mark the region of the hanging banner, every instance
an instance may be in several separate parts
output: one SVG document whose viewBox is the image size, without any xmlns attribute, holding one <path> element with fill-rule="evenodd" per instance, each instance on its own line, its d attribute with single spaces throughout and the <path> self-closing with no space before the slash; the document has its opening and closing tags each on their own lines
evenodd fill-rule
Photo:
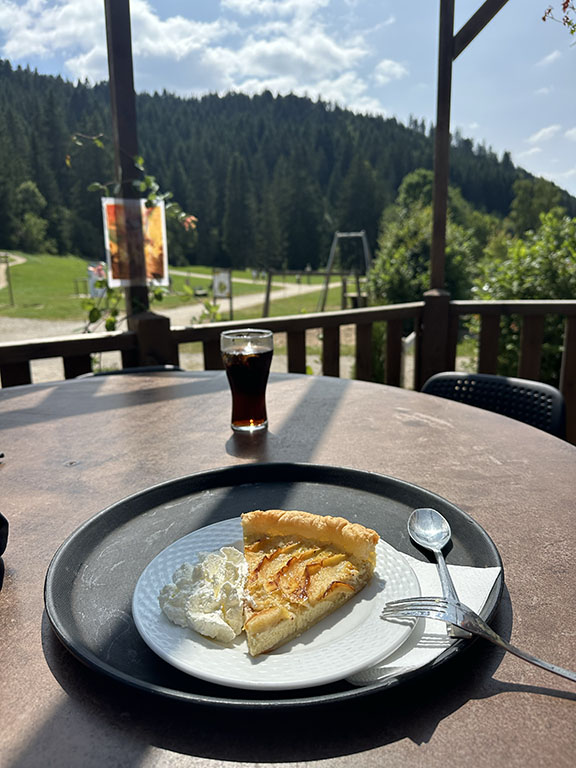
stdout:
<svg viewBox="0 0 576 768">
<path fill-rule="evenodd" d="M 123 287 L 137 285 L 169 285 L 167 245 L 164 202 L 147 208 L 144 200 L 136 199 L 102 198 L 102 205 L 104 225 L 104 238 L 107 262 L 108 286 L 113 287 Z M 144 263 L 141 256 L 144 251 Z"/>
</svg>

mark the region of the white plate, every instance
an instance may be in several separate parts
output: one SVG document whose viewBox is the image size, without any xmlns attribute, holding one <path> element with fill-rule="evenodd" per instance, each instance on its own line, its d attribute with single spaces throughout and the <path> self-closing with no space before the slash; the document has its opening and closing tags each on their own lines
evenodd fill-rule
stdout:
<svg viewBox="0 0 576 768">
<path fill-rule="evenodd" d="M 253 658 L 249 655 L 244 637 L 240 635 L 232 644 L 225 645 L 204 637 L 191 630 L 174 625 L 165 616 L 159 607 L 158 595 L 162 587 L 171 581 L 173 572 L 184 562 L 195 562 L 198 552 L 214 551 L 225 545 L 232 545 L 242 549 L 241 518 L 234 518 L 199 529 L 175 542 L 160 553 L 144 570 L 136 586 L 132 603 L 133 618 L 140 635 L 153 651 L 176 668 L 202 679 L 222 685 L 241 688 L 278 690 L 316 686 L 342 679 L 383 659 L 399 647 L 413 630 L 413 626 L 382 621 L 378 616 L 385 602 L 404 597 L 421 595 L 417 576 L 399 552 L 381 540 L 377 546 L 377 561 L 373 579 L 358 595 L 299 637 L 276 651 Z"/>
</svg>

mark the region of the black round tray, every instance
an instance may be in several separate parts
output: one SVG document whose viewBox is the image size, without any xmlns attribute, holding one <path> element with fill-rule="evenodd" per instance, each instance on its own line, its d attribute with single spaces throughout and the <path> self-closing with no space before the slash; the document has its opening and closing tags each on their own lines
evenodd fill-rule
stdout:
<svg viewBox="0 0 576 768">
<path fill-rule="evenodd" d="M 447 553 L 448 563 L 481 567 L 503 566 L 498 551 L 488 535 L 472 518 L 445 499 L 416 486 L 384 475 L 344 468 L 306 464 L 274 463 L 236 466 L 191 475 L 153 487 L 119 501 L 88 520 L 61 545 L 48 568 L 45 585 L 45 607 L 53 629 L 69 651 L 81 661 L 116 680 L 158 695 L 197 704 L 246 708 L 293 707 L 355 699 L 397 684 L 418 672 L 358 688 L 343 681 L 319 687 L 285 691 L 254 691 L 217 686 L 181 672 L 155 655 L 141 639 L 131 616 L 132 595 L 138 578 L 150 561 L 168 545 L 198 528 L 260 508 L 302 509 L 313 513 L 339 515 L 371 527 L 398 550 L 425 561 L 426 557 L 411 544 L 405 525 L 414 507 L 435 506 L 449 521 L 453 534 L 452 548 Z M 489 620 L 498 605 L 503 585 L 502 571 L 481 614 Z M 442 663 L 462 650 L 464 642 L 459 640 L 423 670 Z"/>
</svg>

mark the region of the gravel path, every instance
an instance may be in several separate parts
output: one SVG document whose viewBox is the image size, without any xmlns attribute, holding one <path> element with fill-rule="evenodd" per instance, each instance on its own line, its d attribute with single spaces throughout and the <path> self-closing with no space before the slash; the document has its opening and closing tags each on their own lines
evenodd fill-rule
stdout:
<svg viewBox="0 0 576 768">
<path fill-rule="evenodd" d="M 84 326 L 81 321 L 50 321 L 25 318 L 0 317 L 0 343 L 40 339 L 82 333 Z M 196 323 L 204 310 L 202 302 L 167 309 L 160 305 L 155 310 L 160 314 L 170 317 L 172 326 L 182 326 Z M 31 361 L 33 382 L 53 381 L 64 378 L 62 359 L 59 358 Z M 318 292 L 318 285 L 286 283 L 274 283 L 273 297 L 275 300 Z M 233 311 L 253 307 L 261 310 L 265 297 L 265 292 L 233 297 Z M 181 353 L 181 366 L 188 370 L 203 370 L 203 355 Z M 102 353 L 100 363 L 103 368 L 121 368 L 120 352 Z M 279 371 L 286 371 L 286 357 L 276 355 L 271 369 Z M 342 376 L 351 376 L 352 360 L 342 358 Z M 313 356 L 308 364 L 316 374 L 320 371 L 320 359 Z M 0 288 L 6 285 L 5 265 L 0 263 Z M 10 254 L 12 263 L 22 263 L 26 259 Z M 228 311 L 229 302 L 224 299 L 221 305 L 223 311 Z"/>
</svg>

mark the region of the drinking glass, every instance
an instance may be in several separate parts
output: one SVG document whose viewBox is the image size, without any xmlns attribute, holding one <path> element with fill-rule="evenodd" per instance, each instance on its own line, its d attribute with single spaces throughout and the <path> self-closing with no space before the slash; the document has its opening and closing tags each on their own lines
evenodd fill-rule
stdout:
<svg viewBox="0 0 576 768">
<path fill-rule="evenodd" d="M 231 426 L 233 430 L 241 432 L 254 432 L 266 429 L 268 425 L 266 406 L 266 389 L 273 352 L 273 331 L 246 328 L 221 332 L 221 353 L 232 395 L 232 409 Z"/>
</svg>

